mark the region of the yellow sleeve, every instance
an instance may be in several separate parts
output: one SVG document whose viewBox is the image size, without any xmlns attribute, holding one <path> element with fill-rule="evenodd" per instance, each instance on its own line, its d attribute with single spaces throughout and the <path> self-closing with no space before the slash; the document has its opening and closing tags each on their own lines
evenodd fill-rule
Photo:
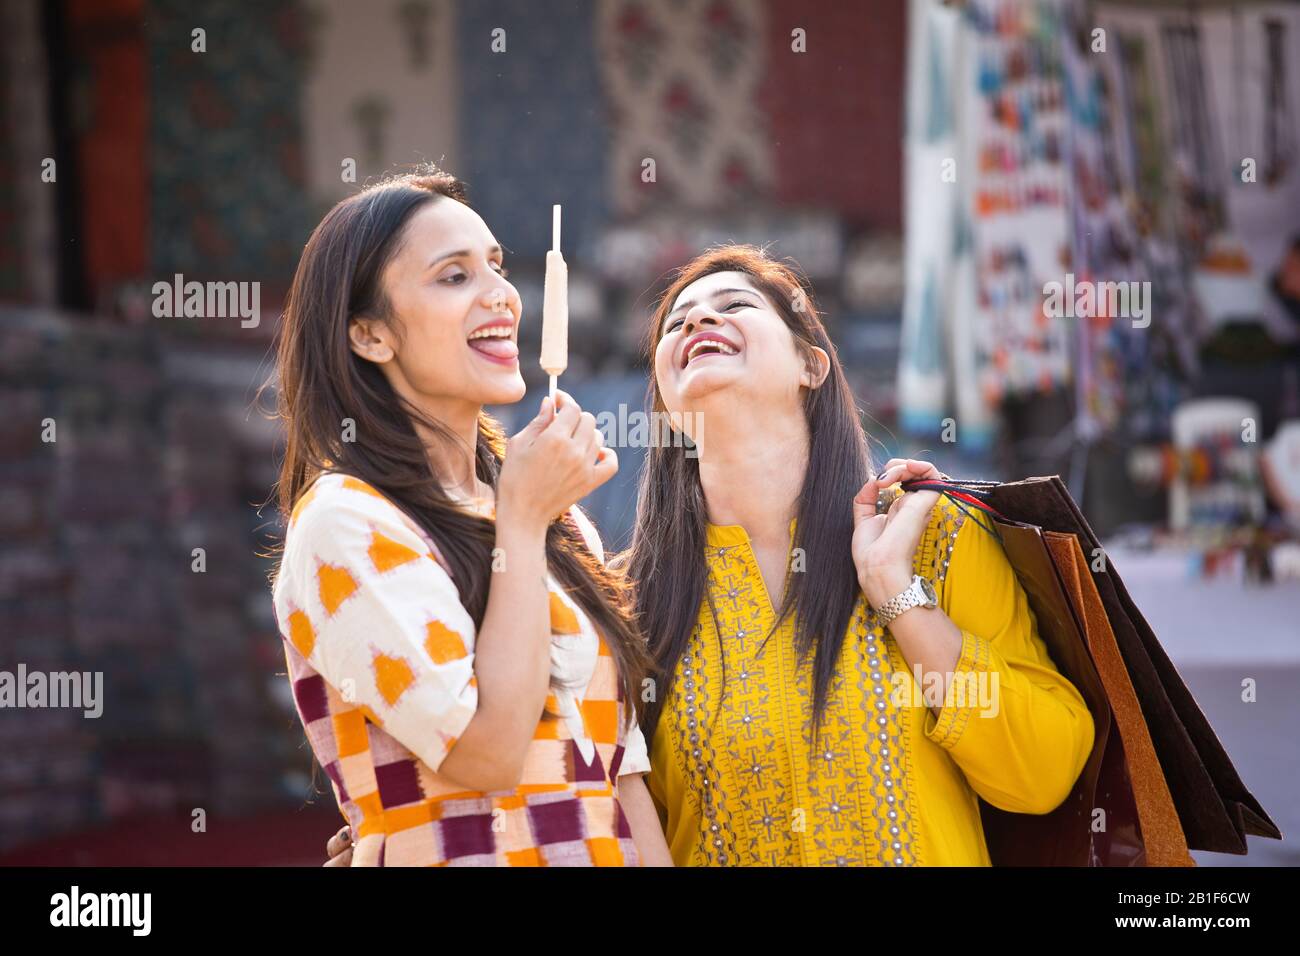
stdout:
<svg viewBox="0 0 1300 956">
<path fill-rule="evenodd" d="M 666 721 L 672 717 L 666 712 L 661 719 L 654 739 L 648 743 L 648 752 L 651 768 L 646 780 L 647 788 L 660 819 L 661 825 L 666 828 L 668 824 L 668 805 L 671 795 L 667 790 L 670 774 L 668 746 L 664 735 L 668 732 L 665 726 Z"/>
<path fill-rule="evenodd" d="M 1040 814 L 1051 812 L 1067 798 L 1091 752 L 1094 736 L 1094 721 L 1080 693 L 1055 667 L 1037 630 L 1034 614 L 999 541 L 968 517 L 957 533 L 940 598 L 941 607 L 963 634 L 960 655 L 939 716 L 926 709 L 925 736 L 948 751 L 976 792 L 993 806 L 1012 812 Z"/>
</svg>

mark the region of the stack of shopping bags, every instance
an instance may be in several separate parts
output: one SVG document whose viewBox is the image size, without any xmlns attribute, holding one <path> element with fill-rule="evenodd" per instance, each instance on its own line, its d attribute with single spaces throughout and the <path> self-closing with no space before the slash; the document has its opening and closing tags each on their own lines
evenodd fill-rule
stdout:
<svg viewBox="0 0 1300 956">
<path fill-rule="evenodd" d="M 1050 815 L 1011 814 L 980 802 L 989 855 L 995 865 L 1152 866 L 1193 866 L 1188 849 L 1245 854 L 1247 833 L 1281 840 L 1281 833 L 1242 782 L 1218 738 L 1102 550 L 1100 544 L 1059 477 L 1045 477 L 1006 483 L 952 480 L 907 482 L 905 490 L 938 490 L 1000 538 L 1035 614 L 1040 634 L 1056 666 L 1077 687 L 1093 714 L 1096 732 L 1093 751 L 1070 796 Z"/>
</svg>

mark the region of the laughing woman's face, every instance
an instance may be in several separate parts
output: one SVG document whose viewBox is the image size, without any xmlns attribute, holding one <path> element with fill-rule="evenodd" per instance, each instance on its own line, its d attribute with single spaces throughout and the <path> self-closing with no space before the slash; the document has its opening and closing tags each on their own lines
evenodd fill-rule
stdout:
<svg viewBox="0 0 1300 956">
<path fill-rule="evenodd" d="M 788 404 L 794 408 L 800 400 L 800 386 L 811 384 L 809 374 L 796 346 L 795 337 L 771 301 L 744 272 L 727 271 L 704 276 L 683 289 L 667 315 L 655 353 L 656 382 L 665 407 L 670 412 L 694 412 L 721 399 L 744 401 L 746 410 Z M 721 427 L 738 424 L 725 419 L 716 424 Z"/>
<path fill-rule="evenodd" d="M 426 407 L 460 402 L 468 406 L 517 402 L 526 390 L 519 368 L 517 341 L 521 304 L 517 290 L 506 278 L 501 247 L 482 218 L 468 206 L 446 197 L 420 207 L 404 228 L 400 248 L 385 268 L 383 281 L 394 322 L 361 317 L 352 321 L 349 332 L 354 352 L 380 365 L 396 391 Z"/>
</svg>

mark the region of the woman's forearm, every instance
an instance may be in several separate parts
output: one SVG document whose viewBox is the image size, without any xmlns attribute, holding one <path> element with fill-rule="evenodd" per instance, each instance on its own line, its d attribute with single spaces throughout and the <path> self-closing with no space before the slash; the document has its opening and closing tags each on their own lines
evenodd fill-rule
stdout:
<svg viewBox="0 0 1300 956">
<path fill-rule="evenodd" d="M 960 657 L 963 633 L 941 608 L 913 607 L 892 620 L 889 629 L 910 669 L 914 674 L 919 667 L 921 674 L 917 684 L 922 684 L 926 674 L 941 674 L 943 694 L 954 677 L 954 669 Z M 904 590 L 911 582 L 911 578 L 900 574 L 864 575 L 863 586 L 868 602 L 877 607 Z M 937 718 L 943 709 L 940 703 L 930 708 Z"/>
<path fill-rule="evenodd" d="M 903 613 L 891 623 L 890 630 L 909 668 L 915 676 L 918 667 L 920 671 L 918 685 L 923 686 L 927 675 L 939 673 L 942 679 L 942 700 L 946 697 L 948 686 L 955 678 L 954 670 L 961 654 L 962 633 L 941 609 L 916 607 Z M 930 708 L 936 717 L 940 716 L 943 704 L 937 703 Z"/>
<path fill-rule="evenodd" d="M 645 784 L 644 774 L 626 774 L 618 778 L 618 798 L 628 822 L 642 866 L 663 866 L 670 867 L 674 865 L 653 801 Z"/>
<path fill-rule="evenodd" d="M 474 669 L 478 688 L 477 712 L 438 770 L 439 774 L 472 790 L 487 791 L 517 787 L 526 754 L 545 704 L 550 670 L 550 596 L 546 581 L 545 529 L 513 522 L 509 515 L 498 514 L 496 541 L 497 549 L 487 605 L 476 640 Z"/>
</svg>

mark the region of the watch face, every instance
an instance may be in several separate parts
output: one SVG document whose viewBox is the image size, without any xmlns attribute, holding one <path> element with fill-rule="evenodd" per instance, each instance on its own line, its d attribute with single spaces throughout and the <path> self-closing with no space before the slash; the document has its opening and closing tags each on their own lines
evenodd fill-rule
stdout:
<svg viewBox="0 0 1300 956">
<path fill-rule="evenodd" d="M 929 580 L 918 575 L 918 580 L 920 584 L 920 588 L 925 597 L 927 607 L 933 607 L 937 605 L 937 595 L 933 586 Z"/>
</svg>

